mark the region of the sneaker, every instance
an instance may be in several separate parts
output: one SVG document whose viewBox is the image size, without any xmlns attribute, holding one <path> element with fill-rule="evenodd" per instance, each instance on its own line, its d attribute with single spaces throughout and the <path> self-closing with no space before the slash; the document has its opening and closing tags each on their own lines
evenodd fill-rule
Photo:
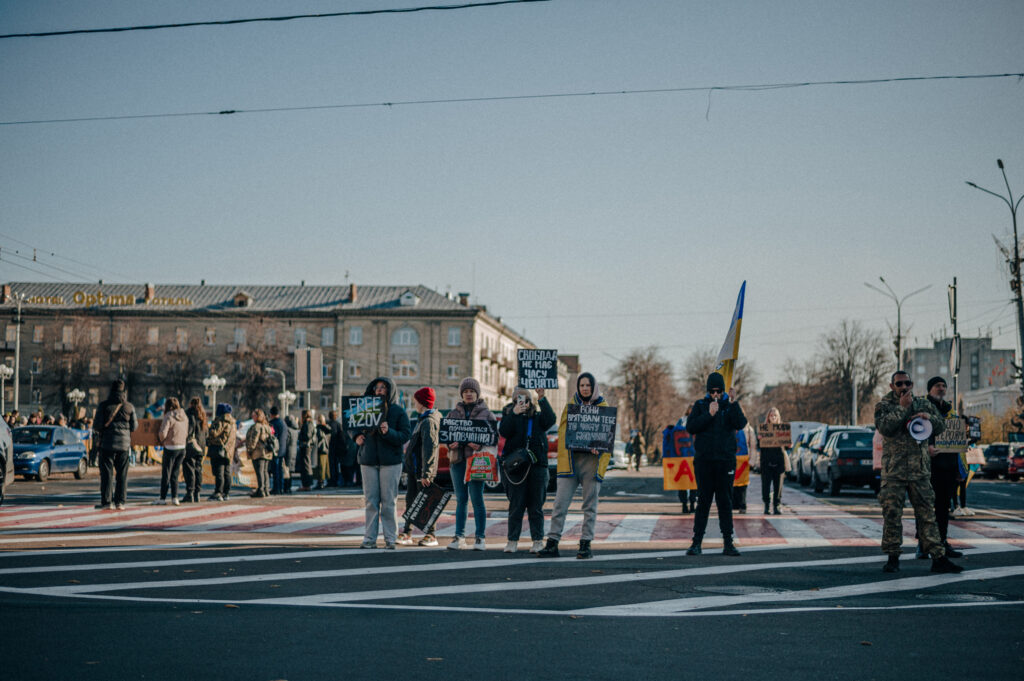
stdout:
<svg viewBox="0 0 1024 681">
<path fill-rule="evenodd" d="M 686 555 L 693 556 L 701 555 L 702 551 L 701 542 L 694 540 L 691 545 L 686 552 Z"/>
<path fill-rule="evenodd" d="M 364 540 L 361 544 L 359 548 L 364 549 L 376 549 L 376 541 Z"/>
<path fill-rule="evenodd" d="M 883 567 L 883 571 L 887 573 L 896 573 L 900 571 L 899 562 L 899 554 L 890 554 L 886 563 Z"/>
<path fill-rule="evenodd" d="M 111 504 L 107 503 L 101 503 L 94 506 L 94 509 L 101 510 L 110 510 L 111 508 Z"/>
<path fill-rule="evenodd" d="M 393 542 L 385 542 L 384 549 L 387 550 L 395 550 L 397 545 Z"/>
<path fill-rule="evenodd" d="M 158 499 L 151 502 L 151 505 L 166 505 L 168 502 L 164 499 Z"/>
<path fill-rule="evenodd" d="M 180 504 L 179 499 L 175 497 L 171 500 L 171 504 L 175 506 L 179 506 Z"/>
<path fill-rule="evenodd" d="M 968 516 L 974 516 L 975 512 L 967 507 L 962 508 L 962 514 Z"/>
<path fill-rule="evenodd" d="M 218 494 L 214 494 L 209 497 L 208 496 L 208 501 L 221 501 L 222 497 Z"/>
<path fill-rule="evenodd" d="M 774 508 L 773 514 L 776 515 L 781 515 L 781 510 L 779 505 L 775 505 Z"/>
<path fill-rule="evenodd" d="M 423 537 L 418 543 L 419 546 L 430 547 L 435 547 L 439 545 L 436 537 L 432 534 L 428 534 Z"/>
<path fill-rule="evenodd" d="M 413 541 L 410 533 L 402 533 L 398 535 L 396 542 L 401 545 L 412 545 Z"/>
<path fill-rule="evenodd" d="M 509 540 L 505 546 L 503 550 L 504 553 L 516 553 L 518 541 L 514 540 Z"/>
<path fill-rule="evenodd" d="M 476 538 L 475 542 L 472 549 L 478 551 L 482 551 L 486 549 L 486 543 L 484 538 Z"/>
<path fill-rule="evenodd" d="M 465 539 L 457 536 L 445 547 L 449 550 L 458 550 L 462 549 Z"/>
<path fill-rule="evenodd" d="M 953 563 L 945 556 L 932 560 L 931 572 L 937 573 L 956 574 L 963 571 L 963 567 Z"/>
<path fill-rule="evenodd" d="M 544 547 L 537 553 L 538 557 L 551 557 L 555 558 L 559 557 L 558 540 L 548 538 Z"/>
<path fill-rule="evenodd" d="M 951 515 L 955 517 L 958 517 L 966 515 L 965 511 L 966 510 L 959 507 L 957 507 L 952 511 Z"/>
<path fill-rule="evenodd" d="M 125 504 L 121 503 L 119 503 L 115 505 L 115 510 L 122 511 L 125 509 Z"/>
<path fill-rule="evenodd" d="M 578 551 L 576 557 L 578 559 L 588 559 L 592 558 L 591 541 L 589 540 L 580 540 L 579 545 Z"/>
<path fill-rule="evenodd" d="M 530 553 L 534 554 L 538 554 L 544 547 L 544 543 L 541 539 L 533 542 L 530 551 Z"/>
<path fill-rule="evenodd" d="M 185 497 L 181 499 L 181 503 L 192 503 L 192 499 L 190 496 L 186 495 Z"/>
</svg>

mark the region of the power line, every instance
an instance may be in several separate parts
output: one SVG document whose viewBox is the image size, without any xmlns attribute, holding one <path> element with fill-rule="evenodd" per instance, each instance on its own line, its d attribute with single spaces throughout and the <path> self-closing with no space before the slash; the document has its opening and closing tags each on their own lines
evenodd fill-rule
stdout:
<svg viewBox="0 0 1024 681">
<path fill-rule="evenodd" d="M 52 252 L 47 249 L 29 243 L 0 232 L 0 238 L 4 238 L 36 251 L 41 252 L 44 256 L 46 255 L 85 267 L 100 273 L 110 274 L 121 277 L 129 281 L 132 278 L 122 273 L 103 269 L 91 264 Z M 75 274 L 74 275 L 87 280 L 92 277 Z"/>
<path fill-rule="evenodd" d="M 217 26 L 264 22 L 279 22 L 303 19 L 315 19 L 373 15 L 468 9 L 514 4 L 548 2 L 552 0 L 495 0 L 488 2 L 468 3 L 371 10 L 367 10 L 252 18 L 210 21 L 205 21 L 90 29 L 75 29 L 58 31 L 9 34 L 0 35 L 0 39 L 48 37 L 83 34 L 113 33 L 204 26 Z"/>
<path fill-rule="evenodd" d="M 811 81 L 803 82 L 764 84 L 697 86 L 665 88 L 590 91 L 478 97 L 426 99 L 389 102 L 373 102 L 244 109 L 227 109 L 216 111 L 202 111 L 167 113 L 116 115 L 51 119 L 0 121 L 1 126 L 127 120 L 178 117 L 218 116 L 240 114 L 289 112 L 361 108 L 389 108 L 401 106 L 412 106 L 475 103 L 564 98 L 593 97 L 720 91 L 755 91 L 807 87 L 860 85 L 922 81 L 990 79 L 999 78 L 1016 78 L 1024 81 L 1024 72 L 1016 73 L 959 75 L 921 76 L 852 80 Z"/>
</svg>

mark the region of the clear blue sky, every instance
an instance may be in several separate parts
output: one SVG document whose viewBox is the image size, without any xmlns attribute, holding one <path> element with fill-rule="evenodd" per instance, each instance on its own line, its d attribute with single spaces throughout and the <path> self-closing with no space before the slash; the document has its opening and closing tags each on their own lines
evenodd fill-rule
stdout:
<svg viewBox="0 0 1024 681">
<path fill-rule="evenodd" d="M 1006 269 L 991 237 L 1010 234 L 1007 206 L 963 184 L 966 179 L 1005 193 L 995 158 L 1005 159 L 1014 191 L 1024 193 L 1024 83 L 1000 79 L 793 88 L 750 92 L 682 92 L 0 126 L 0 248 L 25 250 L 24 242 L 95 267 L 46 258 L 69 272 L 41 274 L 0 261 L 0 279 L 178 283 L 340 283 L 429 285 L 439 290 L 464 291 L 539 345 L 581 354 L 585 366 L 603 376 L 629 348 L 657 344 L 679 367 L 694 348 L 721 346 L 741 281 L 749 281 L 741 350 L 768 383 L 778 379 L 786 358 L 802 359 L 814 351 L 818 336 L 848 317 L 885 332 L 895 321 L 895 304 L 862 285 L 884 275 L 899 295 L 932 284 L 903 307 L 911 344 L 929 344 L 947 323 L 946 284 L 959 277 L 962 333 L 992 330 L 997 347 L 1016 346 Z M 556 0 L 493 8 L 0 41 L 0 122 L 523 95 L 1024 71 L 1023 2 L 727 2 Z M 417 1 L 0 1 L 0 34 L 411 6 Z"/>
</svg>

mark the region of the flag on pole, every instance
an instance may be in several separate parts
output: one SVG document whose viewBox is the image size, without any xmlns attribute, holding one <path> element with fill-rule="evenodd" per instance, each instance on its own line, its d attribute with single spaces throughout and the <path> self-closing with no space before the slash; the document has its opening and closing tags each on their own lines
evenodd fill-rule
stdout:
<svg viewBox="0 0 1024 681">
<path fill-rule="evenodd" d="M 741 286 L 736 305 L 725 341 L 717 358 L 719 363 L 715 370 L 725 378 L 726 392 L 731 392 L 734 366 L 737 359 L 740 340 L 740 335 L 743 312 L 746 281 L 744 281 Z"/>
</svg>

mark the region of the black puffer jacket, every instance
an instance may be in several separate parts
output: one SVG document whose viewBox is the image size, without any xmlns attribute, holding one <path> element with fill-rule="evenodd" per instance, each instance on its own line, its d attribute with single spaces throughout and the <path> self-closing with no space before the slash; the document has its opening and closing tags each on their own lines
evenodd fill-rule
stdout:
<svg viewBox="0 0 1024 681">
<path fill-rule="evenodd" d="M 376 383 L 384 382 L 387 388 L 386 402 L 387 408 L 384 419 L 388 425 L 388 434 L 381 434 L 379 427 L 362 433 L 352 433 L 354 438 L 361 434 L 366 436 L 358 452 L 358 461 L 359 465 L 380 466 L 399 465 L 403 463 L 403 446 L 411 437 L 411 423 L 405 411 L 397 401 L 397 396 L 394 384 L 389 378 L 379 377 L 370 382 L 363 395 L 372 396 Z"/>
<path fill-rule="evenodd" d="M 695 459 L 714 459 L 734 462 L 737 451 L 736 432 L 743 429 L 747 424 L 747 420 L 738 402 L 731 402 L 726 399 L 719 400 L 719 409 L 715 415 L 711 416 L 709 408 L 712 401 L 709 395 L 694 404 L 686 423 L 686 430 L 694 436 Z"/>
<path fill-rule="evenodd" d="M 507 454 L 527 446 L 527 434 L 530 429 L 529 424 L 533 420 L 533 426 L 528 447 L 535 456 L 538 464 L 548 466 L 548 441 L 546 431 L 557 422 L 557 418 L 547 399 L 543 398 L 539 402 L 539 411 L 535 411 L 532 415 L 522 414 L 515 414 L 513 410 L 514 403 L 507 405 L 503 411 L 502 419 L 499 425 L 499 432 L 505 439 L 503 454 Z"/>
<path fill-rule="evenodd" d="M 128 401 L 125 393 L 121 391 L 112 391 L 107 399 L 97 407 L 93 423 L 94 432 L 101 450 L 108 451 L 128 451 L 131 447 L 131 434 L 137 427 L 138 423 L 136 413 L 132 404 Z"/>
</svg>

